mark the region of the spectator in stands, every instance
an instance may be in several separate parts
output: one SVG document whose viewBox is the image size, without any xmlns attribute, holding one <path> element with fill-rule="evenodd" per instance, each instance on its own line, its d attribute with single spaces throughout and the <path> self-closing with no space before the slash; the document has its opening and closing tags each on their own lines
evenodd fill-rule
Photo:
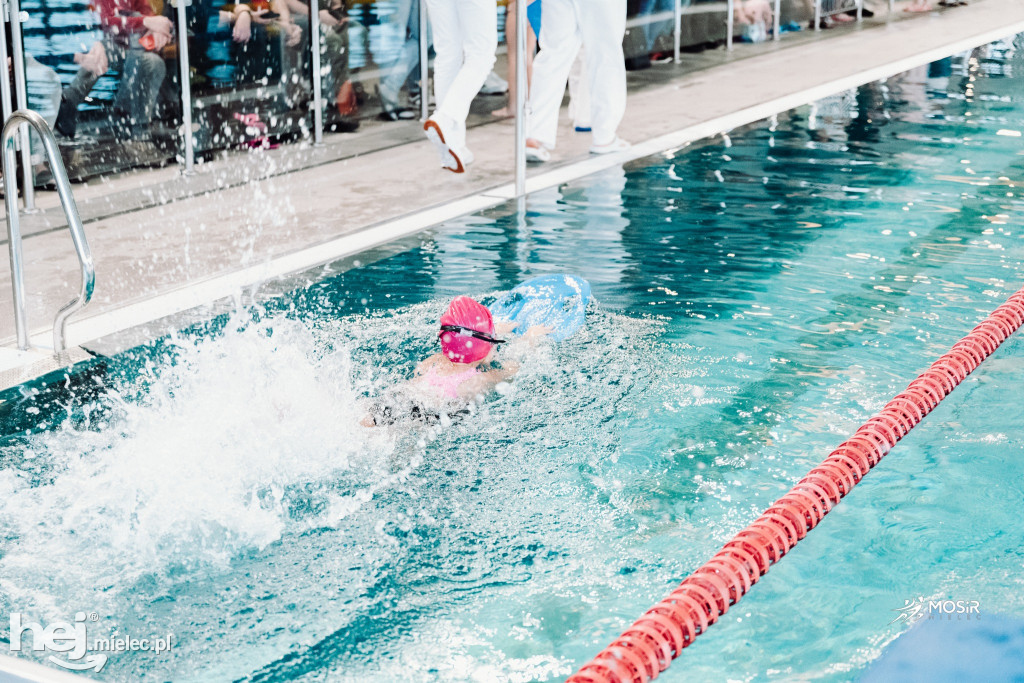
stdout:
<svg viewBox="0 0 1024 683">
<path fill-rule="evenodd" d="M 527 158 L 535 163 L 550 160 L 550 150 L 555 146 L 559 112 L 571 67 L 582 45 L 586 52 L 587 82 L 589 86 L 592 136 L 591 154 L 603 154 L 626 150 L 630 144 L 617 136 L 617 129 L 624 114 L 626 102 L 626 79 L 622 42 L 625 30 L 626 14 L 626 0 L 543 0 L 539 53 L 534 63 L 534 74 L 529 101 L 529 116 L 527 124 Z"/>
<path fill-rule="evenodd" d="M 234 56 L 239 68 L 238 81 L 253 82 L 266 78 L 269 66 L 268 59 L 273 44 L 281 45 L 282 65 L 282 79 L 289 104 L 300 105 L 307 96 L 300 73 L 303 47 L 303 29 L 293 21 L 288 0 L 274 0 L 268 4 L 264 0 L 261 8 L 258 3 L 226 5 L 220 15 L 221 20 L 232 25 L 232 36 L 236 46 Z"/>
<path fill-rule="evenodd" d="M 434 113 L 424 124 L 424 131 L 438 150 L 443 168 L 461 174 L 473 160 L 473 155 L 467 147 L 465 125 L 471 103 L 485 82 L 494 64 L 497 45 L 497 19 L 494 0 L 426 0 L 435 43 L 434 87 L 437 106 Z"/>
<path fill-rule="evenodd" d="M 126 151 L 146 160 L 154 154 L 161 156 L 152 145 L 150 129 L 157 97 L 166 73 L 166 65 L 159 53 L 172 39 L 173 25 L 167 17 L 156 15 L 147 0 L 94 0 L 104 32 L 105 58 L 110 67 L 122 72 L 114 107 L 124 125 L 115 132 L 127 140 Z M 64 129 L 75 131 L 78 108 L 102 74 L 91 68 L 81 68 L 73 81 L 64 91 L 60 117 Z M 98 67 L 99 57 L 91 52 L 85 58 Z"/>
<path fill-rule="evenodd" d="M 321 27 L 319 48 L 328 68 L 323 81 L 323 96 L 328 106 L 346 110 L 346 104 L 338 108 L 339 90 L 350 80 L 349 67 L 349 31 L 351 24 L 344 0 L 317 0 L 318 16 Z M 284 77 L 289 91 L 294 94 L 289 98 L 297 102 L 304 99 L 307 67 L 305 41 L 300 39 L 297 43 L 286 42 L 287 47 L 294 48 L 286 51 Z M 309 6 L 305 0 L 284 0 L 290 13 L 292 24 L 300 28 L 300 36 L 309 34 Z M 356 130 L 359 122 L 342 115 L 350 125 L 345 130 Z"/>
<path fill-rule="evenodd" d="M 39 62 L 33 55 L 25 53 L 25 64 L 27 104 L 29 109 L 39 114 L 50 127 L 60 130 L 60 122 L 59 118 L 64 97 L 64 90 L 59 77 L 55 70 Z M 88 53 L 78 53 L 74 55 L 74 60 L 81 70 L 86 70 L 99 77 L 109 69 L 105 50 L 101 42 L 96 41 Z M 48 168 L 40 139 L 37 133 L 30 129 L 30 155 L 36 185 L 45 185 L 52 182 L 53 177 Z M 8 78 L 11 78 L 11 58 L 7 57 Z M 72 130 L 70 137 L 75 136 Z"/>
</svg>

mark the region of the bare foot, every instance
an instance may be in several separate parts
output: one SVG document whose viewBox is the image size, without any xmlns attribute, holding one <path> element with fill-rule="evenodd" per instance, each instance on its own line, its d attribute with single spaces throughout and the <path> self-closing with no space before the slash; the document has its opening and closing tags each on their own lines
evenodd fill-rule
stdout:
<svg viewBox="0 0 1024 683">
<path fill-rule="evenodd" d="M 510 107 L 506 106 L 491 112 L 492 116 L 499 118 L 515 118 L 515 113 Z"/>
<path fill-rule="evenodd" d="M 904 8 L 905 12 L 919 13 L 930 12 L 934 9 L 933 8 L 930 3 L 925 2 L 925 3 L 916 2 L 908 7 Z"/>
</svg>

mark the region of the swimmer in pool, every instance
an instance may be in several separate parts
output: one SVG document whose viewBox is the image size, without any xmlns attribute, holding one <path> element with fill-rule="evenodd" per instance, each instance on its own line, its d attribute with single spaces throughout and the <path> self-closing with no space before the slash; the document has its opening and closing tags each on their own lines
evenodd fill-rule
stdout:
<svg viewBox="0 0 1024 683">
<path fill-rule="evenodd" d="M 390 425 L 405 419 L 419 420 L 430 424 L 439 422 L 445 415 L 449 417 L 467 413 L 468 403 L 485 394 L 517 373 L 520 365 L 512 361 L 504 362 L 500 368 L 491 366 L 495 348 L 507 341 L 497 337 L 506 335 L 514 329 L 515 323 L 495 323 L 488 308 L 467 296 L 459 296 L 453 300 L 440 319 L 439 339 L 442 351 L 425 359 L 417 366 L 414 376 L 387 399 L 373 404 L 361 423 L 365 427 Z M 551 327 L 535 326 L 528 329 L 522 338 L 530 343 L 551 332 Z"/>
</svg>

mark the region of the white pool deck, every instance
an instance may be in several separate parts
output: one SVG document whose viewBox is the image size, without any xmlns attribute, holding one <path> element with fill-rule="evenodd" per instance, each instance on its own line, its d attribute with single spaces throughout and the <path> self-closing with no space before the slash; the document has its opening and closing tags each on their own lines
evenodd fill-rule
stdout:
<svg viewBox="0 0 1024 683">
<path fill-rule="evenodd" d="M 144 171 L 75 187 L 96 265 L 97 279 L 94 301 L 68 323 L 68 344 L 98 348 L 127 329 L 146 335 L 145 326 L 189 310 L 234 297 L 287 274 L 300 272 L 423 230 L 451 218 L 497 205 L 513 196 L 513 122 L 505 120 L 471 128 L 468 140 L 478 158 L 468 174 L 459 177 L 439 169 L 434 149 L 409 126 L 390 129 L 380 124 L 359 136 L 331 135 L 322 148 L 298 150 L 294 147 L 248 155 L 238 154 L 201 166 L 195 176 L 182 180 L 176 167 Z M 628 152 L 600 157 L 588 155 L 589 136 L 571 132 L 565 116 L 552 162 L 529 169 L 528 191 L 556 186 L 591 173 L 708 137 L 850 88 L 908 70 L 951 54 L 1024 31 L 1024 0 L 975 0 L 970 6 L 909 18 L 901 12 L 889 23 L 882 17 L 832 31 L 798 33 L 777 43 L 737 46 L 732 53 L 717 49 L 678 65 L 660 65 L 631 76 L 629 104 L 619 133 L 634 143 Z M 47 365 L 53 315 L 77 290 L 78 266 L 66 228 L 61 230 L 55 194 L 40 193 L 41 214 L 23 219 L 28 317 L 36 353 L 15 351 L 9 264 L 0 258 L 0 389 L 39 375 Z M 339 145 L 370 148 L 384 144 L 393 146 L 334 162 Z M 289 170 L 299 156 L 307 168 Z"/>
</svg>

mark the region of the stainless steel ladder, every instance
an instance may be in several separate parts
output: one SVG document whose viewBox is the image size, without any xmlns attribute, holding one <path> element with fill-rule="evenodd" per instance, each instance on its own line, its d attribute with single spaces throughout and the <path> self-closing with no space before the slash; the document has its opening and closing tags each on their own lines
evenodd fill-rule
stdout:
<svg viewBox="0 0 1024 683">
<path fill-rule="evenodd" d="M 27 124 L 34 128 L 41 139 L 54 179 L 81 268 L 81 285 L 79 295 L 60 309 L 54 319 L 53 332 L 53 352 L 61 355 L 66 349 L 65 329 L 68 318 L 88 304 L 92 297 L 95 283 L 95 271 L 93 261 L 65 168 L 52 132 L 42 117 L 31 110 L 21 109 L 12 113 L 4 124 L 0 141 L 2 148 L 2 164 L 14 305 L 18 348 L 27 351 L 30 346 L 25 310 L 25 298 L 22 253 L 22 238 L 20 233 L 14 138 L 21 126 Z M 31 179 L 31 174 L 26 174 L 27 179 Z"/>
</svg>

